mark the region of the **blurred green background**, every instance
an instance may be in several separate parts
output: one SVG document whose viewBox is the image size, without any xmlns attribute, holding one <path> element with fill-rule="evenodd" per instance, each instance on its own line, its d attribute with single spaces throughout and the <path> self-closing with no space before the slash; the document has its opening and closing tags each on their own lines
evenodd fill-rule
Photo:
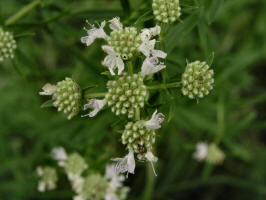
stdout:
<svg viewBox="0 0 266 200">
<path fill-rule="evenodd" d="M 211 94 L 198 103 L 182 96 L 179 89 L 172 89 L 167 92 L 163 91 L 153 94 L 151 106 L 160 105 L 159 110 L 168 116 L 158 133 L 156 150 L 159 160 L 156 165 L 158 176 L 151 175 L 148 164 L 138 163 L 135 175 L 131 175 L 125 183 L 132 188 L 128 199 L 182 200 L 193 199 L 211 200 L 215 199 L 266 200 L 266 139 L 265 134 L 266 122 L 265 107 L 266 93 L 265 87 L 266 81 L 266 0 L 180 0 L 182 11 L 181 21 L 171 25 L 163 42 L 168 53 L 167 62 L 167 81 L 179 80 L 186 64 L 186 60 L 209 60 L 211 53 L 216 53 L 212 66 L 215 72 L 215 87 Z M 84 88 L 89 85 L 98 84 L 96 90 L 103 91 L 108 77 L 99 74 L 106 70 L 101 64 L 104 54 L 99 46 L 103 43 L 98 41 L 89 47 L 84 47 L 80 42 L 80 37 L 86 34 L 83 28 L 86 19 L 92 22 L 119 16 L 125 25 L 136 25 L 139 29 L 155 25 L 152 15 L 150 0 L 74 0 L 44 1 L 24 17 L 9 26 L 4 26 L 5 21 L 32 0 L 0 0 L 0 23 L 5 29 L 14 33 L 18 46 L 14 60 L 0 63 L 0 199 L 12 200 L 69 199 L 73 196 L 65 177 L 61 175 L 57 191 L 38 193 L 37 188 L 38 180 L 34 172 L 38 165 L 55 165 L 50 156 L 50 150 L 56 146 L 64 146 L 68 152 L 76 151 L 84 155 L 91 169 L 103 171 L 110 158 L 123 156 L 125 152 L 120 140 L 120 132 L 123 128 L 124 120 L 116 117 L 108 109 L 101 112 L 93 119 L 76 117 L 69 122 L 62 113 L 57 113 L 55 109 L 39 107 L 48 99 L 38 96 L 41 87 L 47 82 L 55 83 L 67 77 L 72 77 Z M 198 141 L 217 142 L 226 155 L 225 163 L 217 166 L 198 162 L 191 158 L 195 145 Z"/>
</svg>

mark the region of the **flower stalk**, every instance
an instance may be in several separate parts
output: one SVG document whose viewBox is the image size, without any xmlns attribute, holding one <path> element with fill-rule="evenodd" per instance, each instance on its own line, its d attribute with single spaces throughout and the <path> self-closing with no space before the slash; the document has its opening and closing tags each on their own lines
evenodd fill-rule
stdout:
<svg viewBox="0 0 266 200">
<path fill-rule="evenodd" d="M 174 82 L 172 83 L 161 84 L 157 85 L 147 86 L 147 89 L 152 90 L 156 90 L 163 89 L 172 88 L 181 87 L 181 82 Z"/>
<path fill-rule="evenodd" d="M 88 99 L 102 97 L 106 97 L 104 96 L 108 93 L 86 93 L 88 94 L 84 94 L 84 99 Z"/>
</svg>

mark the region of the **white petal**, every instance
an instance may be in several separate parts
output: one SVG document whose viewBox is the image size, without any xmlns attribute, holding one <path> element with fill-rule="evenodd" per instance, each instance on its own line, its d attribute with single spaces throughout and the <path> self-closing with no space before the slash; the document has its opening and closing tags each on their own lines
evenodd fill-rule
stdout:
<svg viewBox="0 0 266 200">
<path fill-rule="evenodd" d="M 117 195 L 113 193 L 109 193 L 105 195 L 104 200 L 118 200 L 117 196 L 115 196 Z"/>
<path fill-rule="evenodd" d="M 41 181 L 38 183 L 38 191 L 40 192 L 44 192 L 46 187 L 46 186 L 45 182 Z"/>
<path fill-rule="evenodd" d="M 159 60 L 155 57 L 149 58 L 149 57 L 145 59 L 142 65 L 141 70 L 141 74 L 145 76 L 145 75 L 149 75 L 157 72 L 167 67 L 162 63 L 158 64 Z"/>
<path fill-rule="evenodd" d="M 89 99 L 87 104 L 84 105 L 84 110 L 87 110 L 88 108 L 93 109 L 89 114 L 81 116 L 84 117 L 86 116 L 93 117 L 103 108 L 106 103 L 105 100 L 91 99 Z"/>
<path fill-rule="evenodd" d="M 128 155 L 127 161 L 128 167 L 128 172 L 132 174 L 134 174 L 135 166 L 135 162 L 134 155 L 133 151 L 130 151 Z"/>
<path fill-rule="evenodd" d="M 157 109 L 153 114 L 150 120 L 145 122 L 145 126 L 148 128 L 153 130 L 161 128 L 161 124 L 164 120 L 164 115 L 162 113 L 158 113 L 157 115 Z"/>
<path fill-rule="evenodd" d="M 109 26 L 113 31 L 116 30 L 121 30 L 123 27 L 122 23 L 120 22 L 120 18 L 119 17 L 115 17 L 111 20 L 109 20 L 110 24 Z"/>
<path fill-rule="evenodd" d="M 155 175 L 156 177 L 157 175 L 155 171 L 153 163 L 158 161 L 158 158 L 153 155 L 152 152 L 148 151 L 145 155 L 146 159 L 151 163 L 152 168 Z"/>
<path fill-rule="evenodd" d="M 160 35 L 161 29 L 162 28 L 158 25 L 157 25 L 154 27 L 150 28 L 150 29 L 152 36 L 155 36 Z"/>
<path fill-rule="evenodd" d="M 156 57 L 165 59 L 167 55 L 168 54 L 160 50 L 152 50 L 152 57 Z"/>
<path fill-rule="evenodd" d="M 208 152 L 208 144 L 204 142 L 201 142 L 197 144 L 196 148 L 196 152 L 193 153 L 193 158 L 199 161 L 205 160 Z"/>
<path fill-rule="evenodd" d="M 55 147 L 57 148 L 53 148 L 52 151 L 52 157 L 54 160 L 63 161 L 67 159 L 67 155 L 63 147 Z"/>
<path fill-rule="evenodd" d="M 56 85 L 53 85 L 49 83 L 45 84 L 42 88 L 43 91 L 38 93 L 40 94 L 38 95 L 52 95 L 56 90 Z"/>
<path fill-rule="evenodd" d="M 134 155 L 133 151 L 131 151 L 123 158 L 118 158 L 112 159 L 112 160 L 117 162 L 115 168 L 115 170 L 117 174 L 121 173 L 125 173 L 125 172 L 134 174 L 135 166 L 135 162 Z"/>
<path fill-rule="evenodd" d="M 143 53 L 146 57 L 150 57 L 150 55 L 154 49 L 156 41 L 155 39 L 153 40 L 147 40 L 143 41 L 139 47 L 139 51 Z"/>
</svg>

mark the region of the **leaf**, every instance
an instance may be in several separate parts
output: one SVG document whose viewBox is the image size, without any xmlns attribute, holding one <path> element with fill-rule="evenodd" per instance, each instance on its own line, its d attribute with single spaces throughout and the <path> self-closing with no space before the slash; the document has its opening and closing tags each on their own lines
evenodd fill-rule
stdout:
<svg viewBox="0 0 266 200">
<path fill-rule="evenodd" d="M 224 3 L 224 0 L 212 0 L 214 1 L 210 1 L 212 2 L 208 13 L 207 14 L 208 23 L 211 24 L 215 19 L 218 14 Z"/>
<path fill-rule="evenodd" d="M 214 59 L 215 54 L 213 51 L 208 58 L 207 61 L 208 65 L 211 67 L 212 64 Z"/>
<path fill-rule="evenodd" d="M 124 12 L 124 15 L 127 16 L 130 14 L 130 5 L 128 0 L 120 0 L 120 2 Z"/>
<path fill-rule="evenodd" d="M 83 91 L 93 88 L 95 88 L 99 86 L 95 84 L 93 85 L 89 85 L 84 88 L 83 87 Z"/>
<path fill-rule="evenodd" d="M 172 51 L 185 36 L 190 33 L 197 24 L 199 19 L 197 15 L 193 15 L 189 17 L 188 17 L 181 23 L 179 23 L 172 27 L 164 39 L 164 41 L 166 48 L 167 53 L 171 53 Z"/>
<path fill-rule="evenodd" d="M 153 18 L 153 15 L 151 10 L 148 11 L 143 14 L 143 15 L 138 18 L 134 24 L 137 25 L 137 24 L 145 22 Z"/>
<path fill-rule="evenodd" d="M 41 108 L 52 107 L 53 105 L 53 100 L 52 99 L 45 102 L 41 105 Z"/>
</svg>

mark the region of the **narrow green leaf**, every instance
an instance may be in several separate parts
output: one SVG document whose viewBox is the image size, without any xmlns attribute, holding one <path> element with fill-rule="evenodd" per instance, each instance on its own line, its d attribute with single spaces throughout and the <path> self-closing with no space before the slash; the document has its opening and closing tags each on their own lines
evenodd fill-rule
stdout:
<svg viewBox="0 0 266 200">
<path fill-rule="evenodd" d="M 215 54 L 213 51 L 209 56 L 207 60 L 208 65 L 211 67 L 212 64 L 214 59 Z"/>
<path fill-rule="evenodd" d="M 41 108 L 52 107 L 53 105 L 53 100 L 52 99 L 45 102 L 41 105 Z"/>
<path fill-rule="evenodd" d="M 208 23 L 211 24 L 215 19 L 218 14 L 224 3 L 224 0 L 213 0 L 210 6 L 209 12 L 207 14 Z"/>
</svg>

